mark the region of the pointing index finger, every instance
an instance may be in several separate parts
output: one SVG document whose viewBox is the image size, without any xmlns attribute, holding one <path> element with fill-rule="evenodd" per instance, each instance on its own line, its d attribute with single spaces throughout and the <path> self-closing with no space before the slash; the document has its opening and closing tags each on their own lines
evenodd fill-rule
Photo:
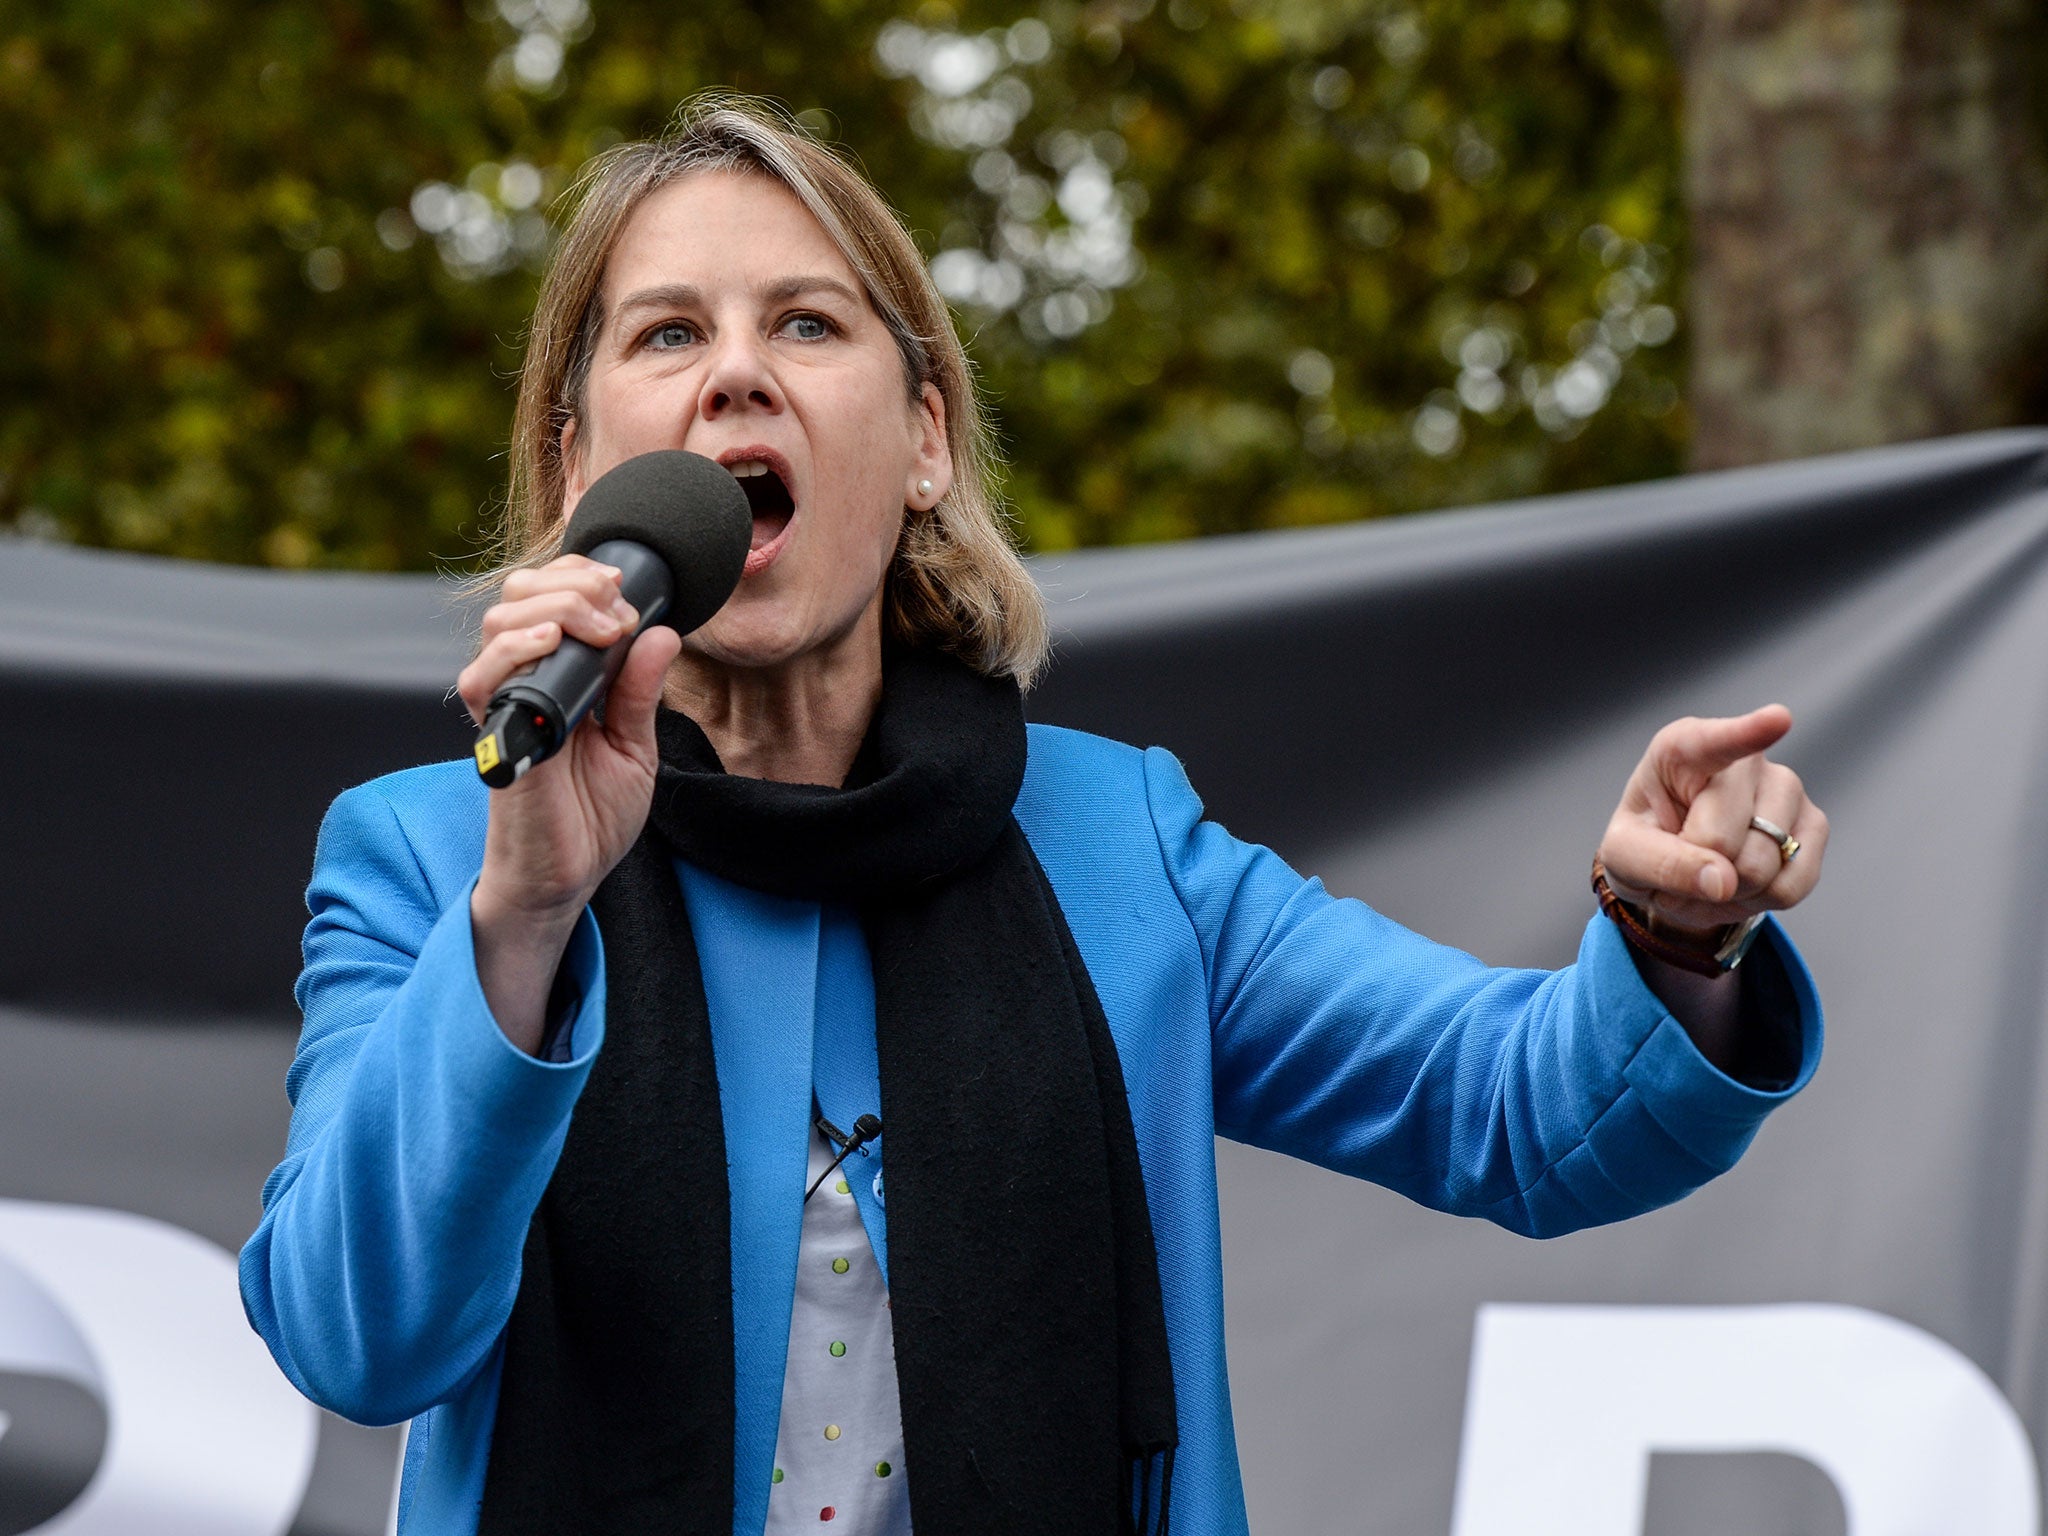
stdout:
<svg viewBox="0 0 2048 1536">
<path fill-rule="evenodd" d="M 1739 717 L 1692 719 L 1671 725 L 1661 746 L 1666 771 L 1701 784 L 1746 757 L 1764 751 L 1784 737 L 1793 725 L 1790 711 L 1782 704 L 1771 704 Z"/>
</svg>

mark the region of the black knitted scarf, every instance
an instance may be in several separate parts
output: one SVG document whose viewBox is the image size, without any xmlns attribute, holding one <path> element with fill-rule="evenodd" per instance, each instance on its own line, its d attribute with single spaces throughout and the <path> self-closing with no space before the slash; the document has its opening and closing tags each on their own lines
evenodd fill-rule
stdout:
<svg viewBox="0 0 2048 1536">
<path fill-rule="evenodd" d="M 731 1536 L 734 1498 L 734 1357 L 726 1148 L 702 976 L 672 856 L 762 892 L 849 905 L 860 913 L 872 955 L 888 1173 L 892 1316 L 913 1523 L 919 1536 L 1112 1536 L 1163 1533 L 1177 1421 L 1155 1248 L 1120 1063 L 1100 1003 L 1052 889 L 1011 813 L 1024 771 L 1026 737 L 1018 688 L 935 652 L 891 650 L 880 707 L 843 790 L 728 777 L 693 721 L 665 710 L 658 721 L 662 765 L 647 829 L 594 899 L 607 962 L 607 1034 L 530 1231 L 506 1346 L 479 1536 Z"/>
</svg>

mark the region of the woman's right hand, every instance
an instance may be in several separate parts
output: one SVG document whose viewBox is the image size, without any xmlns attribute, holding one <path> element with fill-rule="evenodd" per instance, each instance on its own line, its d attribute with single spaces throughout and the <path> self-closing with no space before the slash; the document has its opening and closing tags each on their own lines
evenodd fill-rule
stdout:
<svg viewBox="0 0 2048 1536">
<path fill-rule="evenodd" d="M 638 637 L 608 694 L 602 724 L 587 716 L 556 754 L 505 788 L 492 791 L 483 870 L 470 900 L 479 978 L 493 1013 L 512 1042 L 531 1053 L 539 1048 L 553 976 L 577 918 L 602 880 L 638 837 L 648 813 L 658 762 L 654 723 L 666 671 L 681 648 L 676 631 L 658 625 Z M 491 698 L 512 676 L 556 650 L 565 633 L 603 650 L 631 631 L 638 618 L 618 592 L 619 572 L 578 555 L 566 555 L 538 569 L 514 571 L 482 623 L 483 646 L 458 679 L 458 692 L 479 724 Z"/>
</svg>

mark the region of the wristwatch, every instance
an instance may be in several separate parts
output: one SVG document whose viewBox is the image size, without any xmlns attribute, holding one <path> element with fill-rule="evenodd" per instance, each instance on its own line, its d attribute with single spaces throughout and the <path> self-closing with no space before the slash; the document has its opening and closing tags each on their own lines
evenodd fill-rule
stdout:
<svg viewBox="0 0 2048 1536">
<path fill-rule="evenodd" d="M 1714 978 L 1733 970 L 1741 963 L 1754 941 L 1766 914 L 1757 913 L 1703 937 L 1712 943 L 1688 942 L 1652 930 L 1652 915 L 1623 900 L 1611 887 L 1601 861 L 1596 855 L 1592 867 L 1592 888 L 1604 913 L 1617 925 L 1632 946 L 1655 958 L 1698 975 Z"/>
</svg>

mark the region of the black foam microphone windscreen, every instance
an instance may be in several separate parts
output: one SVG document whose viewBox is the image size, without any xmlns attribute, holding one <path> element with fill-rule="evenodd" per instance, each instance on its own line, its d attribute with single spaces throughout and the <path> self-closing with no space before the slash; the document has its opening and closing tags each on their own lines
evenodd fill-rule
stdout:
<svg viewBox="0 0 2048 1536">
<path fill-rule="evenodd" d="M 708 621 L 727 601 L 741 578 L 752 539 L 752 512 L 746 495 L 730 473 L 706 457 L 680 450 L 662 450 L 626 460 L 597 479 L 582 496 L 565 531 L 564 552 L 587 556 L 621 571 L 620 593 L 640 617 L 634 631 L 602 651 L 570 636 L 527 672 L 511 679 L 494 694 L 473 750 L 480 777 L 493 788 L 502 788 L 554 754 L 609 687 L 635 638 L 652 624 L 665 624 L 686 635 Z"/>
<path fill-rule="evenodd" d="M 701 626 L 725 603 L 738 583 L 752 540 L 752 515 L 747 497 L 732 474 L 707 457 L 682 450 L 661 450 L 626 459 L 593 482 L 578 503 L 565 535 L 564 552 L 589 555 L 601 545 L 618 539 L 643 545 L 659 557 L 672 576 L 673 593 L 669 609 L 658 621 L 686 634 Z"/>
</svg>

